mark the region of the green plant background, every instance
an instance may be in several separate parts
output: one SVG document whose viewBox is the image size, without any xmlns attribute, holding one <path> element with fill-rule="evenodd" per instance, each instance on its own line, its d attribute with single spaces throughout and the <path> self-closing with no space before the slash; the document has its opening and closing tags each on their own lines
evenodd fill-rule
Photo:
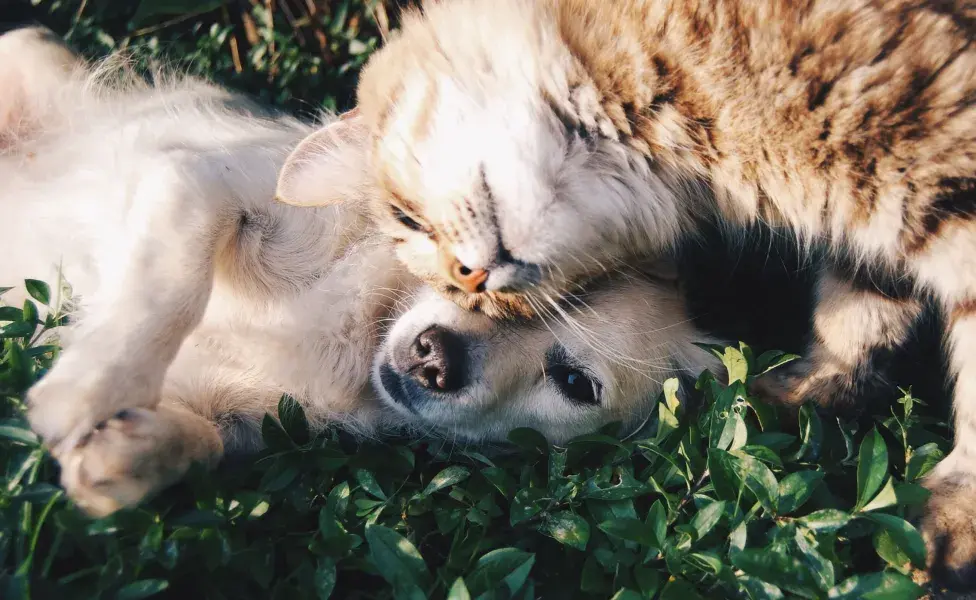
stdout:
<svg viewBox="0 0 976 600">
<path fill-rule="evenodd" d="M 948 450 L 946 423 L 925 411 L 910 392 L 893 389 L 883 414 L 854 421 L 823 417 L 805 406 L 796 422 L 748 395 L 744 384 L 792 356 L 770 351 L 755 357 L 750 347 L 710 348 L 724 360 L 732 383 L 723 387 L 708 372 L 682 394 L 702 400 L 701 412 L 678 404 L 671 380 L 641 434 L 618 442 L 613 426 L 553 448 L 534 430 L 517 430 L 509 437 L 518 451 L 499 456 L 425 439 L 355 445 L 336 431 L 310 432 L 298 405 L 286 397 L 262 427 L 268 450 L 252 460 L 225 466 L 215 475 L 192 471 L 187 480 L 141 508 L 96 521 L 84 519 L 56 488 L 57 470 L 24 423 L 22 394 L 56 359 L 57 347 L 36 345 L 39 332 L 60 325 L 58 315 L 39 323 L 36 305 L 51 303 L 51 292 L 41 282 L 29 282 L 34 301 L 0 308 L 0 419 L 0 598 L 23 598 L 513 598 L 916 598 L 925 591 L 911 580 L 925 560 L 924 544 L 910 520 L 928 496 L 918 482 Z M 123 47 L 141 59 L 161 59 L 299 113 L 349 107 L 358 69 L 389 27 L 396 27 L 397 6 L 371 1 L 289 1 L 89 0 L 83 3 L 42 0 L 0 12 L 8 21 L 33 18 L 48 24 L 93 58 Z"/>
</svg>

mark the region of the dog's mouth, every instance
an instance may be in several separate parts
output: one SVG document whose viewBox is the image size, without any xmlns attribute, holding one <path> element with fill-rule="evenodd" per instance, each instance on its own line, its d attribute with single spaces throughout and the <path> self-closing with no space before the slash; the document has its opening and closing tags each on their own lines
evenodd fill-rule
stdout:
<svg viewBox="0 0 976 600">
<path fill-rule="evenodd" d="M 377 368 L 378 377 L 376 378 L 381 398 L 387 403 L 398 409 L 408 411 L 411 415 L 419 417 L 417 410 L 418 404 L 425 402 L 423 391 L 419 389 L 419 386 L 407 378 L 401 377 L 392 366 L 389 361 L 383 361 Z"/>
</svg>

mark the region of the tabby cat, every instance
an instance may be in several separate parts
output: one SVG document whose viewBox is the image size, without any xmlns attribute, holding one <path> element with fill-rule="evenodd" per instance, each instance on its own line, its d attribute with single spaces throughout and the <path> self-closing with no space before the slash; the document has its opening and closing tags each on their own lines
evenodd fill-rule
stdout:
<svg viewBox="0 0 976 600">
<path fill-rule="evenodd" d="M 637 255 L 666 251 L 712 215 L 731 225 L 763 220 L 793 230 L 802 244 L 825 240 L 854 267 L 854 278 L 829 274 L 821 281 L 815 323 L 817 341 L 806 362 L 770 388 L 791 404 L 811 397 L 825 405 L 847 397 L 872 353 L 901 343 L 920 309 L 919 291 L 930 291 L 942 302 L 948 317 L 952 368 L 956 377 L 955 448 L 928 480 L 933 493 L 923 525 L 933 566 L 967 584 L 976 578 L 976 229 L 976 2 L 964 0 L 456 0 L 432 4 L 405 17 L 401 30 L 369 62 L 360 79 L 357 119 L 371 131 L 370 168 L 383 193 L 371 199 L 375 221 L 397 241 L 399 257 L 408 267 L 463 306 L 496 316 L 553 312 L 587 282 Z M 306 180 L 302 194 L 283 201 L 317 206 L 338 201 L 318 180 L 315 136 L 292 155 L 292 176 Z M 887 275 L 892 285 L 876 286 L 876 275 Z"/>
</svg>

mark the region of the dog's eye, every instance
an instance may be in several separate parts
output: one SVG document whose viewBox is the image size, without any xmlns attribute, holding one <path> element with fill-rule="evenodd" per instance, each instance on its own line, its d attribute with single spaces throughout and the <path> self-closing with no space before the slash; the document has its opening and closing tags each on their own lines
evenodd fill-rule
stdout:
<svg viewBox="0 0 976 600">
<path fill-rule="evenodd" d="M 587 405 L 598 405 L 598 386 L 581 370 L 573 366 L 556 364 L 548 367 L 548 375 L 564 396 L 577 403 Z"/>
<path fill-rule="evenodd" d="M 421 232 L 425 231 L 424 226 L 406 214 L 398 207 L 394 205 L 391 205 L 391 209 L 394 217 L 400 223 L 411 230 Z"/>
</svg>

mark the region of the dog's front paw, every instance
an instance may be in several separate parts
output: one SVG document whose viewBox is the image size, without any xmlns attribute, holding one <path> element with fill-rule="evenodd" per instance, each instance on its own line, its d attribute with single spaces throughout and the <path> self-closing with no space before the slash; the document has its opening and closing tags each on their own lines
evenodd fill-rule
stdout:
<svg viewBox="0 0 976 600">
<path fill-rule="evenodd" d="M 932 493 L 921 522 L 921 531 L 927 547 L 929 570 L 934 580 L 959 591 L 976 590 L 976 474 L 949 468 L 950 456 L 946 461 L 944 469 L 937 468 L 925 484 Z"/>
<path fill-rule="evenodd" d="M 123 412 L 100 424 L 63 455 L 57 456 L 62 468 L 61 482 L 69 497 L 89 515 L 101 518 L 122 508 L 135 506 L 151 495 L 181 478 L 195 459 L 207 463 L 220 455 L 221 443 L 215 427 L 199 427 L 202 418 L 180 411 L 134 409 Z"/>
<path fill-rule="evenodd" d="M 112 368 L 98 362 L 73 347 L 71 354 L 66 353 L 50 372 L 27 392 L 28 419 L 33 430 L 56 455 L 69 452 L 100 423 L 104 422 L 120 411 L 138 408 L 154 408 L 159 402 L 159 378 L 146 376 L 137 369 L 123 366 Z"/>
</svg>

